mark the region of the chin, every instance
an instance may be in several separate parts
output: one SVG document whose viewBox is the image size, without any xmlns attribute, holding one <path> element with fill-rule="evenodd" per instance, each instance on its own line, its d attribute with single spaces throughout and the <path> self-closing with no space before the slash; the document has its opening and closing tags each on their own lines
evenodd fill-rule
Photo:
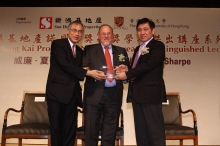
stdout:
<svg viewBox="0 0 220 146">
<path fill-rule="evenodd" d="M 103 42 L 102 45 L 107 46 L 108 46 L 112 43 L 108 42 Z"/>
<path fill-rule="evenodd" d="M 75 40 L 72 42 L 77 43 L 79 42 L 79 40 Z"/>
</svg>

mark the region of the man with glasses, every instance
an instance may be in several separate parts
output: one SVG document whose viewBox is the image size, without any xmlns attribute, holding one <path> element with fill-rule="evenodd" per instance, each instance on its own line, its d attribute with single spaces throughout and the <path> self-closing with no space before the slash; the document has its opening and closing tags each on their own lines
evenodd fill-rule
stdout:
<svg viewBox="0 0 220 146">
<path fill-rule="evenodd" d="M 83 80 L 86 75 L 96 79 L 97 80 L 105 79 L 105 76 L 103 72 L 95 70 L 86 70 L 82 68 L 82 63 L 83 51 L 80 47 L 76 45 L 81 39 L 84 31 L 82 23 L 78 21 L 74 21 L 68 25 L 67 32 L 69 38 L 54 40 L 51 45 L 50 64 L 46 88 L 46 96 L 48 108 L 48 113 L 50 125 L 51 135 L 51 146 L 73 146 L 75 141 L 77 121 L 77 106 L 82 107 L 82 97 L 81 88 L 79 82 Z"/>
<path fill-rule="evenodd" d="M 100 43 L 91 45 L 85 46 L 84 50 L 83 65 L 84 68 L 89 70 L 92 69 L 101 70 L 106 72 L 106 80 L 97 80 L 88 76 L 86 78 L 84 89 L 84 103 L 85 125 L 85 146 L 97 146 L 98 143 L 99 132 L 101 128 L 101 146 L 111 146 L 115 145 L 116 131 L 117 125 L 122 103 L 123 86 L 123 82 L 119 80 L 114 80 L 114 67 L 118 66 L 122 64 L 129 66 L 129 61 L 127 53 L 125 49 L 114 45 L 112 45 L 113 35 L 113 30 L 110 25 L 105 24 L 100 27 L 98 33 L 98 38 Z"/>
</svg>

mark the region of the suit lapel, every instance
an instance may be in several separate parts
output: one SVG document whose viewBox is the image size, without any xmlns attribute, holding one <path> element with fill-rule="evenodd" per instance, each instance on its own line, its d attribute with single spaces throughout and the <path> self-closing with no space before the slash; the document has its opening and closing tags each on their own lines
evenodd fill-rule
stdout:
<svg viewBox="0 0 220 146">
<path fill-rule="evenodd" d="M 70 55 L 71 56 L 73 56 L 72 53 L 70 44 L 67 38 L 66 37 L 65 41 L 67 48 L 66 46 L 68 55 L 70 58 L 71 59 Z"/>
<path fill-rule="evenodd" d="M 134 60 L 136 56 L 136 54 L 139 50 L 140 46 L 141 45 L 137 46 L 135 50 L 132 58 L 132 62 L 131 67 L 133 66 Z"/>
<path fill-rule="evenodd" d="M 148 56 L 150 52 L 148 54 L 142 55 L 140 54 L 139 58 L 138 59 L 137 65 L 140 64 L 141 61 L 143 57 L 148 57 Z M 149 47 L 153 44 L 154 40 L 153 38 L 146 46 L 147 47 Z M 139 47 L 140 47 L 140 46 L 139 45 Z M 138 50 L 139 50 L 139 49 L 138 48 Z"/>
<path fill-rule="evenodd" d="M 104 57 L 103 49 L 101 45 L 102 44 L 98 44 L 96 50 L 96 51 L 99 56 L 99 57 L 104 65 L 106 66 L 105 55 Z M 97 58 L 98 58 L 98 57 L 97 56 Z"/>
<path fill-rule="evenodd" d="M 154 38 L 146 45 L 146 47 L 150 47 L 153 43 L 155 41 Z"/>
<path fill-rule="evenodd" d="M 81 58 L 82 58 L 81 53 L 81 49 L 77 44 L 76 47 L 76 58 L 75 58 L 77 61 L 77 66 L 80 66 Z"/>
<path fill-rule="evenodd" d="M 115 46 L 112 45 L 113 61 L 113 66 L 118 66 L 119 64 L 119 58 L 118 60 L 119 55 L 118 57 L 119 53 L 117 52 L 117 48 L 116 50 Z"/>
<path fill-rule="evenodd" d="M 79 49 L 82 49 L 80 48 L 76 45 L 76 51 L 75 49 L 76 53 L 76 58 L 74 57 L 72 51 L 71 46 L 67 38 L 66 40 L 65 40 L 67 47 L 65 48 L 69 49 L 67 51 L 68 55 L 67 53 L 68 59 L 69 59 L 73 61 L 75 65 L 76 63 L 77 66 L 81 65 L 79 63 L 81 62 L 80 57 L 81 59 L 81 54 Z"/>
</svg>

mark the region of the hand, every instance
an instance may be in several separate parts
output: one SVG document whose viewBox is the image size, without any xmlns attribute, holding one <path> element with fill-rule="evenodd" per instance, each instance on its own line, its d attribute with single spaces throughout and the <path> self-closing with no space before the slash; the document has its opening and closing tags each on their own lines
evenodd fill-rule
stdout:
<svg viewBox="0 0 220 146">
<path fill-rule="evenodd" d="M 88 70 L 86 74 L 86 75 L 90 76 L 95 79 L 98 80 L 102 80 L 106 79 L 106 74 L 105 76 L 104 72 L 96 70 Z"/>
<path fill-rule="evenodd" d="M 120 72 L 116 73 L 115 79 L 120 80 L 126 80 L 127 78 L 126 74 L 124 73 L 126 72 L 121 72 L 119 73 Z"/>
<path fill-rule="evenodd" d="M 116 73 L 127 72 L 128 71 L 128 67 L 125 65 L 122 64 L 118 66 L 115 68 Z"/>
</svg>

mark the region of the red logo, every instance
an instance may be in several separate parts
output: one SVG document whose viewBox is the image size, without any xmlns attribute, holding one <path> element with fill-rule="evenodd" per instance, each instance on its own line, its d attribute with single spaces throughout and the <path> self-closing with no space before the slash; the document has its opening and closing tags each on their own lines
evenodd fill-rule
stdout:
<svg viewBox="0 0 220 146">
<path fill-rule="evenodd" d="M 40 24 L 39 28 L 42 29 L 52 29 L 52 17 L 40 17 Z"/>
<path fill-rule="evenodd" d="M 119 17 L 114 17 L 114 22 L 117 27 L 121 27 L 124 23 L 124 17 L 123 17 L 117 16 Z"/>
</svg>

